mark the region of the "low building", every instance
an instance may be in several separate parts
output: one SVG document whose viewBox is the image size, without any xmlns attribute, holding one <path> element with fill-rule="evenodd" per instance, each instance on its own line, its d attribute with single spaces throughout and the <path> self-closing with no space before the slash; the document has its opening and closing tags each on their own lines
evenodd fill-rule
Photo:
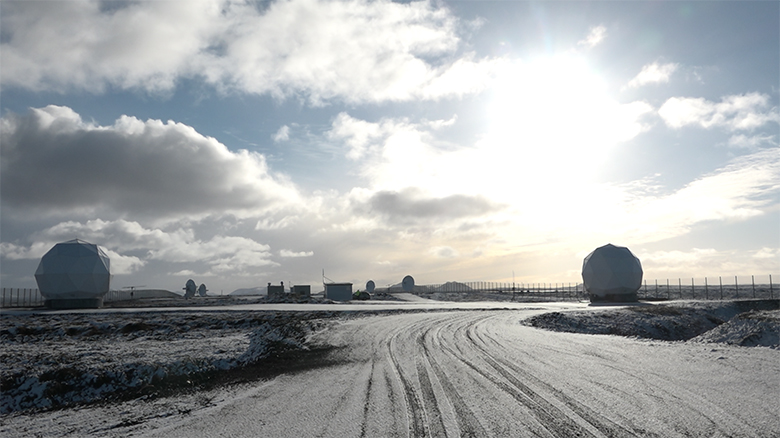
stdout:
<svg viewBox="0 0 780 438">
<path fill-rule="evenodd" d="M 325 298 L 330 299 L 336 301 L 350 301 L 352 298 L 352 283 L 325 283 Z"/>
<path fill-rule="evenodd" d="M 267 288 L 267 294 L 269 300 L 281 300 L 285 298 L 285 293 L 283 285 L 271 285 L 270 282 Z"/>
<path fill-rule="evenodd" d="M 293 285 L 292 290 L 292 294 L 294 299 L 299 300 L 303 300 L 311 298 L 311 285 Z"/>
</svg>

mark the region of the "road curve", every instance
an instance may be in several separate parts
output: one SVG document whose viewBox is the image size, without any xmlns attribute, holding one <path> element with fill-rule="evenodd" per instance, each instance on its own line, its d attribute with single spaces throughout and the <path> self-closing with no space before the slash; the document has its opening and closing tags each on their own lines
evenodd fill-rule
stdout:
<svg viewBox="0 0 780 438">
<path fill-rule="evenodd" d="M 165 428 L 146 433 L 148 437 L 239 436 L 311 437 L 425 437 L 463 436 L 470 437 L 770 437 L 779 435 L 780 352 L 772 349 L 657 342 L 616 337 L 556 333 L 523 326 L 518 322 L 538 310 L 494 310 L 404 314 L 357 319 L 338 324 L 316 335 L 315 341 L 339 347 L 333 353 L 336 364 L 261 382 L 244 393 Z"/>
</svg>

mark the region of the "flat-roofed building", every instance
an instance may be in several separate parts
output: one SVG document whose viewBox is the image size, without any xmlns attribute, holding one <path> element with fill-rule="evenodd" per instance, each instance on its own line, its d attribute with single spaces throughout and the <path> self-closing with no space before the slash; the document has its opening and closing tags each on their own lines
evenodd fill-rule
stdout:
<svg viewBox="0 0 780 438">
<path fill-rule="evenodd" d="M 352 283 L 325 283 L 325 298 L 330 299 L 336 301 L 350 301 L 352 298 Z"/>
</svg>

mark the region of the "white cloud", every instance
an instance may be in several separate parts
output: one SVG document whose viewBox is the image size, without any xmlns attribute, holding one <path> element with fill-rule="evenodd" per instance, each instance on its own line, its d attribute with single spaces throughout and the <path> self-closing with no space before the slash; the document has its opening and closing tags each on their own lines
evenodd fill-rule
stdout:
<svg viewBox="0 0 780 438">
<path fill-rule="evenodd" d="M 458 251 L 451 247 L 447 246 L 438 246 L 431 248 L 429 252 L 436 257 L 441 258 L 455 258 L 459 256 Z"/>
<path fill-rule="evenodd" d="M 287 258 L 291 258 L 310 257 L 314 255 L 314 251 L 303 251 L 297 252 L 289 250 L 283 249 L 281 250 L 280 251 L 280 256 L 283 257 Z"/>
<path fill-rule="evenodd" d="M 659 196 L 646 195 L 635 199 L 629 197 L 624 200 L 627 216 L 615 218 L 615 222 L 607 221 L 606 226 L 611 227 L 616 232 L 626 233 L 638 241 L 654 241 L 660 236 L 667 238 L 687 233 L 695 225 L 705 221 L 741 221 L 764 214 L 769 207 L 778 204 L 775 197 L 780 189 L 780 149 L 774 148 L 764 150 L 734 159 L 730 164 L 710 174 L 705 175 L 693 181 L 681 189 L 667 195 Z M 620 226 L 620 222 L 629 226 Z"/>
<path fill-rule="evenodd" d="M 180 78 L 199 78 L 221 90 L 236 90 L 258 94 L 270 94 L 278 98 L 301 95 L 317 106 L 332 98 L 353 102 L 403 101 L 413 99 L 434 99 L 482 91 L 497 61 L 473 59 L 473 55 L 459 55 L 461 23 L 448 11 L 428 1 L 398 3 L 385 0 L 306 0 L 274 1 L 261 8 L 252 1 L 211 0 L 186 2 L 130 2 L 104 11 L 100 1 L 18 2 L 4 4 L 2 17 L 3 41 L 2 85 L 38 90 L 67 90 L 72 88 L 101 92 L 109 86 L 169 93 Z"/>
<path fill-rule="evenodd" d="M 622 104 L 610 98 L 605 91 L 605 87 L 583 61 L 574 56 L 509 65 L 494 85 L 494 98 L 487 108 L 490 125 L 479 140 L 454 144 L 441 140 L 447 134 L 439 129 L 456 129 L 460 119 L 413 123 L 406 119 L 383 118 L 377 121 L 360 120 L 343 112 L 335 118 L 326 136 L 330 144 L 340 144 L 348 158 L 357 162 L 356 169 L 370 193 L 362 201 L 380 193 L 403 193 L 408 189 L 420 190 L 432 199 L 446 199 L 456 195 L 472 199 L 476 196 L 484 196 L 494 203 L 513 205 L 519 201 L 548 203 L 570 191 L 569 187 L 582 185 L 583 168 L 590 168 L 589 175 L 598 173 L 600 160 L 614 148 L 648 130 L 650 125 L 645 119 L 654 112 L 650 105 L 640 101 Z M 531 191 L 517 189 L 526 184 L 535 185 L 540 178 L 546 181 L 544 186 Z M 547 176 L 551 172 L 558 176 L 551 180 Z"/>
<path fill-rule="evenodd" d="M 644 66 L 638 75 L 628 82 L 627 87 L 634 88 L 654 83 L 668 83 L 670 76 L 678 69 L 678 64 L 674 63 L 660 64 L 656 62 Z"/>
<path fill-rule="evenodd" d="M 749 135 L 740 134 L 738 135 L 733 135 L 728 139 L 727 144 L 730 147 L 744 149 L 754 149 L 766 145 L 777 145 L 774 135 Z"/>
<path fill-rule="evenodd" d="M 156 228 L 147 228 L 136 222 L 123 220 L 109 221 L 97 219 L 84 222 L 70 221 L 60 223 L 34 234 L 30 238 L 33 242 L 30 246 L 8 243 L 1 244 L 3 258 L 14 260 L 39 258 L 57 243 L 76 237 L 97 244 L 105 249 L 111 260 L 113 274 L 127 274 L 151 263 L 192 264 L 206 267 L 211 274 L 239 275 L 251 272 L 254 268 L 278 266 L 271 258 L 270 246 L 242 236 L 213 235 L 207 239 L 198 239 L 192 229 L 178 228 L 167 230 Z"/>
<path fill-rule="evenodd" d="M 667 100 L 657 112 L 670 128 L 678 129 L 688 125 L 696 125 L 706 129 L 714 127 L 722 127 L 732 131 L 753 130 L 769 123 L 780 123 L 780 115 L 776 107 L 770 107 L 770 99 L 768 95 L 755 92 L 739 95 L 724 96 L 719 103 L 709 101 L 703 98 L 685 98 L 673 97 Z"/>
<path fill-rule="evenodd" d="M 128 274 L 141 270 L 148 262 L 139 258 L 140 257 L 123 255 L 111 250 L 105 250 L 107 256 L 109 257 L 111 274 L 114 275 L 119 275 Z"/>
<path fill-rule="evenodd" d="M 149 120 L 145 122 L 129 116 L 123 116 L 110 126 L 98 126 L 83 122 L 78 114 L 66 107 L 48 106 L 21 116 L 10 114 L 2 119 L 0 138 L 2 142 L 2 200 L 4 207 L 44 211 L 48 213 L 76 212 L 106 217 L 132 213 L 137 216 L 162 218 L 199 217 L 216 214 L 255 215 L 288 207 L 302 206 L 301 197 L 296 188 L 284 176 L 271 173 L 262 155 L 244 150 L 233 152 L 213 138 L 201 135 L 189 126 L 171 121 Z"/>
<path fill-rule="evenodd" d="M 3 85 L 19 86 L 36 90 L 47 89 L 62 90 L 72 87 L 100 92 L 110 85 L 126 88 L 140 88 L 155 92 L 171 90 L 181 73 L 193 69 L 192 63 L 226 24 L 220 10 L 223 2 L 211 1 L 130 3 L 109 11 L 101 11 L 101 2 L 80 0 L 59 2 L 12 2 L 3 4 L 2 26 L 6 37 L 2 43 L 3 61 L 1 68 Z"/>
<path fill-rule="evenodd" d="M 708 285 L 712 288 L 710 293 L 718 287 L 718 276 L 732 274 L 721 279 L 725 284 L 734 285 L 734 274 L 758 274 L 755 279 L 757 284 L 768 282 L 768 273 L 775 272 L 780 268 L 780 255 L 776 249 L 764 248 L 757 250 L 718 250 L 711 248 L 693 248 L 686 251 L 675 250 L 642 252 L 640 257 L 648 284 L 648 290 L 657 273 L 662 273 L 671 280 L 676 289 L 679 277 L 682 281 L 683 288 L 689 286 L 692 275 L 697 286 L 703 286 L 705 276 L 708 276 Z M 740 277 L 740 284 L 750 283 L 750 277 Z M 664 278 L 659 278 L 659 285 L 663 282 Z"/>
<path fill-rule="evenodd" d="M 605 26 L 600 25 L 591 28 L 589 33 L 587 37 L 583 40 L 579 41 L 577 44 L 581 46 L 585 46 L 589 48 L 594 47 L 598 45 L 606 38 L 607 34 L 607 30 Z"/>
<path fill-rule="evenodd" d="M 289 140 L 290 129 L 288 125 L 283 125 L 272 137 L 272 139 L 276 142 L 281 142 Z"/>
</svg>

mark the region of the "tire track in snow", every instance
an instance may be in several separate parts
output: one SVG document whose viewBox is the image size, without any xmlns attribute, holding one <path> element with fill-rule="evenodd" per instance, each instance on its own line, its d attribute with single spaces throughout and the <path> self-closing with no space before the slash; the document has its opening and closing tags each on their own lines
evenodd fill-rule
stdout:
<svg viewBox="0 0 780 438">
<path fill-rule="evenodd" d="M 659 385 L 653 383 L 644 376 L 639 376 L 636 374 L 609 364 L 604 364 L 604 366 L 641 382 L 646 386 L 653 390 L 652 394 L 647 394 L 664 404 L 668 404 L 668 397 L 672 398 L 678 411 L 684 406 L 691 411 L 697 414 L 702 419 L 708 423 L 705 433 L 706 436 L 733 436 L 735 431 L 718 427 L 718 423 L 714 418 L 728 418 L 727 424 L 734 425 L 739 424 L 741 429 L 746 425 L 745 421 L 727 412 L 723 409 L 711 403 L 709 400 L 683 388 L 676 387 L 674 391 L 681 392 L 685 392 L 686 396 L 695 399 L 694 403 L 678 395 Z M 677 423 L 673 423 L 673 428 L 682 435 L 690 435 L 690 432 Z M 651 375 L 663 381 L 665 376 L 649 373 L 646 375 Z M 656 392 L 666 394 L 666 398 L 654 395 Z"/>
<path fill-rule="evenodd" d="M 477 331 L 477 325 L 473 324 L 467 331 L 466 336 L 471 342 L 482 354 L 485 361 L 514 386 L 544 409 L 556 414 L 556 418 L 569 418 L 573 423 L 574 430 L 581 429 L 589 434 L 576 436 L 603 436 L 611 438 L 635 437 L 638 433 L 643 436 L 652 437 L 657 435 L 652 434 L 648 435 L 646 431 L 634 429 L 630 430 L 600 415 L 576 401 L 551 385 L 535 377 L 515 364 L 505 360 L 495 354 L 496 348 L 503 349 L 505 347 L 492 338 L 487 339 Z M 534 390 L 523 381 L 527 382 L 544 390 L 568 408 L 576 417 L 572 417 L 554 405 L 540 393 Z M 596 430 L 588 431 L 574 421 L 577 417 Z"/>
<path fill-rule="evenodd" d="M 446 433 L 442 417 L 442 413 L 434 391 L 432 382 L 424 362 L 426 359 L 424 355 L 416 351 L 415 358 L 415 362 L 418 379 L 420 384 L 422 399 L 427 419 L 428 426 L 431 436 L 436 437 L 446 436 Z M 417 337 L 418 346 L 422 336 Z"/>
<path fill-rule="evenodd" d="M 363 408 L 363 418 L 361 426 L 361 431 L 360 436 L 361 438 L 366 436 L 366 430 L 368 422 L 370 403 L 372 385 L 373 385 L 375 367 L 376 361 L 372 356 L 371 361 L 371 369 L 367 380 L 365 392 L 365 400 Z"/>
<path fill-rule="evenodd" d="M 674 401 L 674 407 L 668 410 L 679 411 L 684 407 L 697 414 L 699 418 L 706 421 L 707 425 L 703 427 L 705 436 L 734 436 L 735 432 L 746 425 L 745 421 L 729 413 L 709 400 L 683 388 L 677 387 L 672 391 L 667 387 L 652 383 L 649 377 L 653 377 L 662 382 L 666 382 L 667 376 L 656 373 L 646 372 L 641 375 L 611 364 L 603 357 L 599 357 L 605 361 L 600 366 L 612 369 L 615 373 L 625 375 L 647 387 L 652 392 L 645 394 L 668 407 L 670 396 Z M 598 414 L 593 410 L 570 398 L 548 383 L 536 378 L 514 364 L 503 360 L 496 356 L 499 361 L 519 375 L 550 392 L 554 394 L 570 408 L 583 418 L 593 424 L 602 423 L 607 429 L 598 428 L 609 437 L 631 437 L 635 436 L 652 437 L 664 436 L 649 432 L 644 429 L 632 426 L 630 430 Z M 490 337 L 486 338 L 477 334 L 485 350 L 506 350 L 506 347 Z M 721 419 L 728 418 L 725 424 L 734 425 L 739 424 L 740 428 L 727 428 L 719 427 L 716 418 Z M 675 423 L 671 425 L 676 432 L 685 435 L 689 434 L 683 427 Z M 691 402 L 676 394 L 681 391 L 695 400 Z M 540 348 L 560 353 L 561 349 L 545 346 Z M 610 392 L 617 393 L 608 386 L 595 382 L 599 386 Z M 666 394 L 662 397 L 655 395 L 657 393 Z M 701 430 L 703 426 L 698 426 L 695 430 Z M 685 422 L 690 424 L 690 419 Z"/>
<path fill-rule="evenodd" d="M 404 399 L 406 403 L 406 413 L 409 432 L 409 436 L 416 437 L 430 436 L 430 431 L 427 425 L 427 421 L 421 400 L 419 396 L 410 382 L 404 375 L 398 359 L 393 351 L 397 339 L 400 335 L 400 331 L 390 337 L 386 345 L 388 355 L 393 371 L 403 390 Z"/>
<path fill-rule="evenodd" d="M 482 437 L 487 436 L 487 432 L 482 426 L 472 411 L 468 407 L 459 393 L 429 350 L 425 342 L 425 337 L 429 332 L 418 338 L 418 343 L 438 380 L 442 386 L 447 396 L 455 411 L 457 424 L 461 437 Z"/>
<path fill-rule="evenodd" d="M 498 375 L 492 374 L 465 357 L 457 355 L 459 360 L 476 372 L 484 377 L 528 409 L 537 419 L 553 436 L 570 437 L 597 437 L 593 433 L 579 424 L 558 408 L 504 369 L 490 358 L 491 353 L 480 349 L 483 356 L 481 357 Z M 479 348 L 475 341 L 469 337 L 474 346 Z"/>
</svg>

